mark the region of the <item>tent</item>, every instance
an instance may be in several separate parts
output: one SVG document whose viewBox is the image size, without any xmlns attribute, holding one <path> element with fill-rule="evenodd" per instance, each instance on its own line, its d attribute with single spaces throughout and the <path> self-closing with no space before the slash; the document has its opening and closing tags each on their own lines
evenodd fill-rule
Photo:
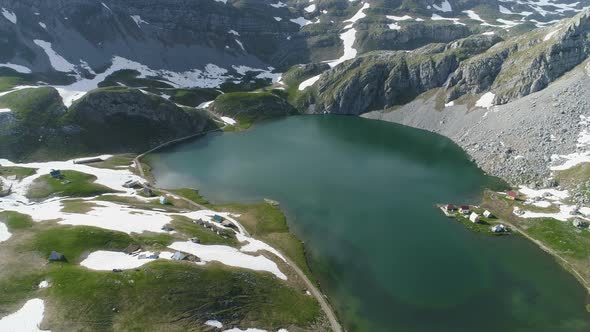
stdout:
<svg viewBox="0 0 590 332">
<path fill-rule="evenodd" d="M 173 260 L 184 260 L 186 257 L 187 256 L 182 253 L 178 251 L 176 252 L 175 252 L 171 258 Z"/>
<path fill-rule="evenodd" d="M 56 262 L 58 261 L 67 262 L 67 260 L 64 255 L 58 252 L 54 251 L 52 251 L 49 256 L 48 260 L 51 262 Z"/>
</svg>

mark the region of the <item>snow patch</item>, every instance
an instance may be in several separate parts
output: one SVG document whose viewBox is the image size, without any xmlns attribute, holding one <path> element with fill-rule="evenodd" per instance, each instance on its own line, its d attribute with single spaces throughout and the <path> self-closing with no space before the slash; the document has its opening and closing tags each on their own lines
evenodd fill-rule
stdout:
<svg viewBox="0 0 590 332">
<path fill-rule="evenodd" d="M 553 165 L 549 169 L 553 171 L 560 171 L 569 169 L 580 164 L 590 162 L 590 116 L 580 115 L 580 120 L 579 124 L 582 128 L 578 135 L 577 146 L 578 151 L 576 152 L 564 155 L 552 155 L 551 158 Z M 562 164 L 555 165 L 560 162 Z"/>
<path fill-rule="evenodd" d="M 20 73 L 27 74 L 29 74 L 33 71 L 27 67 L 20 65 L 10 63 L 6 63 L 2 64 L 0 62 L 0 67 L 6 67 L 14 70 Z"/>
<path fill-rule="evenodd" d="M 242 42 L 237 39 L 234 39 L 237 44 L 239 45 L 243 52 L 244 50 L 245 52 L 245 49 L 242 43 Z"/>
<path fill-rule="evenodd" d="M 567 205 L 561 204 L 563 205 L 559 205 L 559 212 L 554 213 L 550 213 L 536 212 L 526 211 L 522 214 L 518 214 L 516 213 L 519 217 L 524 218 L 551 218 L 562 221 L 567 221 L 573 217 L 572 213 L 577 209 L 574 205 Z M 519 210 L 516 206 L 515 211 Z"/>
<path fill-rule="evenodd" d="M 217 261 L 225 265 L 239 267 L 253 270 L 270 272 L 282 280 L 287 280 L 287 276 L 281 272 L 276 264 L 271 260 L 261 255 L 255 256 L 245 254 L 232 247 L 219 245 L 205 245 L 194 243 L 189 241 L 185 242 L 177 242 L 173 243 L 168 247 L 171 249 L 192 254 L 198 257 L 204 262 Z"/>
<path fill-rule="evenodd" d="M 33 41 L 33 42 L 44 50 L 49 59 L 51 65 L 56 71 L 65 72 L 71 72 L 75 70 L 75 66 L 53 50 L 52 43 L 37 39 Z"/>
<path fill-rule="evenodd" d="M 133 269 L 156 260 L 152 258 L 147 258 L 153 253 L 149 252 L 144 253 L 140 252 L 136 255 L 130 255 L 123 252 L 105 251 L 97 251 L 92 253 L 79 264 L 93 270 L 109 271 L 115 269 Z M 173 254 L 169 252 L 161 252 L 158 258 L 166 259 L 170 259 Z M 146 258 L 139 258 L 142 257 Z"/>
<path fill-rule="evenodd" d="M 300 83 L 298 89 L 300 91 L 302 91 L 316 83 L 319 79 L 321 75 L 316 75 Z"/>
<path fill-rule="evenodd" d="M 135 22 L 138 27 L 141 27 L 141 24 L 149 24 L 149 23 L 141 18 L 140 15 L 130 15 L 130 18 Z"/>
<path fill-rule="evenodd" d="M 31 299 L 24 304 L 23 307 L 16 312 L 4 317 L 0 321 L 0 331 L 15 331 L 13 332 L 22 331 L 31 332 L 44 331 L 39 328 L 39 326 L 43 320 L 44 310 L 45 309 L 43 300 L 39 299 Z"/>
<path fill-rule="evenodd" d="M 1 11 L 4 17 L 8 20 L 14 24 L 18 23 L 17 22 L 17 17 L 15 13 L 8 10 L 4 8 L 2 8 Z"/>
<path fill-rule="evenodd" d="M 315 11 L 316 9 L 316 5 L 314 4 L 312 4 L 304 8 L 305 11 L 309 13 L 311 13 Z"/>
<path fill-rule="evenodd" d="M 108 11 L 112 12 L 112 10 L 103 2 L 101 2 L 102 6 L 108 10 Z"/>
<path fill-rule="evenodd" d="M 219 328 L 219 329 L 223 327 L 223 324 L 220 322 L 216 320 L 209 320 L 205 322 L 206 325 L 214 327 Z"/>
<path fill-rule="evenodd" d="M 0 243 L 5 241 L 9 239 L 11 236 L 11 234 L 8 230 L 7 226 L 2 222 L 0 222 Z"/>
<path fill-rule="evenodd" d="M 271 4 L 269 5 L 275 8 L 287 7 L 288 6 L 284 3 L 279 1 L 280 2 L 278 2 L 275 4 Z"/>
<path fill-rule="evenodd" d="M 508 29 L 517 25 L 521 24 L 521 22 L 512 21 L 503 19 L 497 19 L 496 21 L 501 23 L 504 25 L 503 28 Z"/>
<path fill-rule="evenodd" d="M 299 18 L 291 19 L 290 20 L 290 21 L 297 24 L 301 27 L 305 26 L 309 24 L 311 24 L 314 22 L 305 19 L 304 17 L 297 17 Z"/>
<path fill-rule="evenodd" d="M 108 76 L 117 71 L 126 69 L 138 71 L 140 73 L 139 78 L 144 78 L 150 76 L 158 76 L 164 78 L 167 82 L 176 87 L 195 87 L 210 88 L 217 87 L 232 76 L 227 75 L 227 70 L 212 64 L 207 64 L 203 70 L 195 69 L 184 72 L 174 72 L 166 70 L 154 70 L 140 63 L 117 56 L 113 57 L 112 66 L 104 72 L 97 75 L 91 79 L 82 79 L 68 86 L 55 86 L 62 98 L 65 106 L 69 107 L 76 100 L 82 97 L 89 91 L 97 88 L 99 83 L 103 81 Z"/>
<path fill-rule="evenodd" d="M 249 252 L 254 253 L 260 251 L 267 251 L 279 257 L 283 261 L 287 262 L 284 256 L 275 249 L 267 244 L 261 241 L 251 238 L 250 238 L 238 233 L 236 237 L 239 242 L 249 242 L 240 248 L 240 251 L 245 252 Z"/>
<path fill-rule="evenodd" d="M 514 14 L 511 10 L 501 5 L 499 5 L 499 9 L 500 13 L 509 15 Z"/>
<path fill-rule="evenodd" d="M 46 24 L 42 22 L 38 22 L 38 23 L 43 29 L 47 29 L 47 28 Z"/>
<path fill-rule="evenodd" d="M 407 15 L 402 16 L 386 15 L 386 18 L 391 20 L 398 21 L 403 21 L 412 20 L 413 18 L 411 16 Z"/>
<path fill-rule="evenodd" d="M 458 18 L 449 18 L 441 16 L 437 14 L 433 13 L 431 19 L 435 21 L 439 21 L 444 20 L 451 21 L 455 24 L 458 25 L 467 25 L 464 23 L 460 22 L 460 19 Z"/>
<path fill-rule="evenodd" d="M 435 4 L 432 5 L 436 10 L 444 12 L 451 12 L 453 11 L 451 5 L 448 0 L 444 0 L 441 4 L 440 6 Z"/>
<path fill-rule="evenodd" d="M 566 190 L 561 191 L 556 189 L 541 189 L 537 190 L 524 186 L 519 186 L 519 192 L 526 195 L 527 199 L 540 198 L 548 199 L 554 201 L 561 200 L 565 199 L 569 197 L 569 192 Z"/>
<path fill-rule="evenodd" d="M 356 36 L 356 29 L 353 28 L 354 23 L 363 18 L 367 16 L 363 11 L 371 7 L 369 3 L 364 3 L 357 13 L 350 18 L 342 22 L 349 22 L 351 23 L 344 27 L 346 31 L 340 34 L 340 38 L 343 42 L 343 46 L 344 50 L 343 55 L 338 59 L 332 61 L 328 61 L 329 67 L 334 67 L 341 63 L 351 59 L 355 58 L 357 54 L 357 50 L 353 48 L 355 42 Z"/>
<path fill-rule="evenodd" d="M 205 102 L 204 102 L 198 105 L 197 108 L 200 109 L 206 109 L 215 101 L 213 100 Z"/>
<path fill-rule="evenodd" d="M 344 27 L 344 29 L 351 28 L 355 22 L 356 23 L 359 20 L 365 17 L 366 17 L 366 15 L 363 11 L 371 7 L 369 3 L 364 3 L 362 7 L 349 19 L 342 21 L 344 22 L 348 22 L 352 23 Z"/>
<path fill-rule="evenodd" d="M 550 32 L 546 35 L 545 36 L 543 39 L 543 41 L 547 41 L 549 40 L 561 30 L 557 29 L 555 30 Z"/>
<path fill-rule="evenodd" d="M 467 11 L 463 11 L 463 13 L 466 13 L 469 18 L 473 20 L 479 21 L 485 23 L 486 21 L 481 18 L 475 11 L 471 10 L 465 10 Z"/>
<path fill-rule="evenodd" d="M 546 208 L 547 208 L 551 206 L 552 204 L 551 202 L 545 201 L 536 201 L 538 202 L 534 202 L 531 204 L 537 207 Z"/>
<path fill-rule="evenodd" d="M 40 282 L 38 286 L 39 289 L 44 289 L 49 287 L 49 282 L 46 280 L 44 280 Z"/>
<path fill-rule="evenodd" d="M 230 117 L 228 117 L 222 116 L 221 119 L 224 123 L 231 125 L 235 125 L 237 122 L 237 121 Z"/>
<path fill-rule="evenodd" d="M 401 26 L 399 24 L 395 23 L 392 23 L 388 25 L 389 28 L 393 30 L 401 30 Z"/>
<path fill-rule="evenodd" d="M 494 105 L 493 103 L 495 96 L 495 94 L 491 92 L 487 92 L 479 98 L 475 105 L 477 107 L 486 108 L 490 108 Z"/>
</svg>

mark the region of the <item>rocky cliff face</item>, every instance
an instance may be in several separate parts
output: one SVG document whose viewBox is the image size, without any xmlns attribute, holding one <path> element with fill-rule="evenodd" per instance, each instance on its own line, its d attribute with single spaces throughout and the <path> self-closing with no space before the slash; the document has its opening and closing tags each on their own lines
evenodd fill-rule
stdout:
<svg viewBox="0 0 590 332">
<path fill-rule="evenodd" d="M 451 73 L 458 68 L 460 61 L 470 55 L 483 52 L 499 40 L 497 37 L 480 35 L 449 44 L 436 44 L 427 46 L 411 52 L 400 51 L 394 52 L 379 52 L 369 53 L 335 68 L 322 75 L 317 85 L 318 97 L 316 112 L 326 112 L 340 114 L 360 114 L 371 110 L 387 108 L 407 102 L 426 91 L 443 85 Z"/>
<path fill-rule="evenodd" d="M 5 156 L 14 156 L 31 154 L 40 147 L 44 146 L 60 136 L 59 123 L 59 119 L 65 114 L 66 109 L 62 103 L 59 95 L 55 89 L 47 87 L 33 89 L 24 89 L 0 98 L 0 108 L 5 111 L 0 113 L 0 155 Z"/>
<path fill-rule="evenodd" d="M 383 20 L 381 29 L 376 26 L 371 26 L 365 31 L 361 30 L 358 37 L 358 47 L 363 53 L 375 50 L 410 50 L 432 43 L 446 43 L 469 36 L 474 32 L 467 26 L 450 23 L 431 22 L 427 23 L 421 22 L 409 22 L 399 29 L 389 29 L 387 24 L 391 24 L 391 20 Z"/>
<path fill-rule="evenodd" d="M 432 45 L 409 52 L 383 52 L 369 53 L 329 71 L 321 77 L 317 87 L 319 98 L 317 110 L 334 113 L 357 114 L 390 107 L 408 102 L 421 93 L 433 88 L 444 86 L 446 90 L 446 103 L 465 95 L 482 93 L 491 90 L 495 95 L 494 104 L 503 104 L 541 90 L 570 70 L 587 59 L 590 54 L 590 10 L 548 28 L 540 29 L 503 41 L 494 35 L 478 35 L 442 46 Z"/>
<path fill-rule="evenodd" d="M 296 38 L 301 26 L 289 20 L 300 13 L 291 13 L 286 7 L 272 7 L 269 2 L 254 1 L 226 2 L 210 0 L 199 1 L 183 0 L 154 0 L 142 1 L 106 0 L 102 1 L 86 0 L 63 1 L 22 0 L 0 0 L 0 7 L 6 10 L 10 19 L 0 16 L 0 63 L 18 63 L 38 72 L 52 71 L 56 69 L 44 50 L 34 41 L 41 40 L 49 43 L 57 55 L 82 71 L 88 66 L 98 73 L 109 66 L 114 55 L 141 63 L 151 68 L 178 71 L 202 70 L 209 63 L 228 69 L 233 65 L 243 65 L 256 68 L 284 67 L 307 60 L 307 46 L 304 38 Z M 279 21 L 273 17 L 285 18 Z"/>
<path fill-rule="evenodd" d="M 463 0 L 459 1 L 419 0 L 367 0 L 356 2 L 345 0 L 302 1 L 234 0 L 223 1 L 207 0 L 103 0 L 58 0 L 49 2 L 41 0 L 0 0 L 0 7 L 5 15 L 0 16 L 0 63 L 13 63 L 26 66 L 36 72 L 54 71 L 52 60 L 36 40 L 47 42 L 58 56 L 78 69 L 84 75 L 100 72 L 111 63 L 114 55 L 141 63 L 151 68 L 178 71 L 202 70 L 209 63 L 230 70 L 234 64 L 260 68 L 274 67 L 282 70 L 296 64 L 334 59 L 342 51 L 343 43 L 340 37 L 343 30 L 352 23 L 359 33 L 354 44 L 359 53 L 375 50 L 413 49 L 434 42 L 448 42 L 484 30 L 515 26 L 543 26 L 552 20 L 573 14 L 590 3 L 590 1 L 553 0 L 544 5 L 505 0 Z M 358 20 L 351 20 L 364 3 L 371 5 Z"/>
<path fill-rule="evenodd" d="M 503 104 L 547 87 L 552 82 L 585 60 L 590 54 L 590 12 L 585 12 L 572 19 L 542 30 L 537 30 L 519 37 L 508 40 L 493 47 L 489 51 L 465 61 L 460 66 L 450 78 L 446 86 L 449 91 L 447 101 L 453 100 L 468 93 L 475 94 L 491 89 L 495 94 L 495 104 Z"/>
</svg>

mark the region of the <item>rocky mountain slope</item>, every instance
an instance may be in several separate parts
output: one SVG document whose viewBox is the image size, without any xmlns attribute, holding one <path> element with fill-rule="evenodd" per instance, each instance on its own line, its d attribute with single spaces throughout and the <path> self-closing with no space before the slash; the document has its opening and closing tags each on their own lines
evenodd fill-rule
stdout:
<svg viewBox="0 0 590 332">
<path fill-rule="evenodd" d="M 142 1 L 106 0 L 102 1 L 86 0 L 48 2 L 39 0 L 1 0 L 0 5 L 0 63 L 18 65 L 21 69 L 36 72 L 53 72 L 88 77 L 101 72 L 113 64 L 113 57 L 119 57 L 141 64 L 156 71 L 165 70 L 180 74 L 186 85 L 205 87 L 219 85 L 212 78 L 225 74 L 239 77 L 239 65 L 265 70 L 272 66 L 282 71 L 295 64 L 335 59 L 341 54 L 344 41 L 343 32 L 352 22 L 357 33 L 354 43 L 359 53 L 380 49 L 412 49 L 433 42 L 448 42 L 482 31 L 511 28 L 528 29 L 549 24 L 555 20 L 575 14 L 590 4 L 586 1 L 554 0 L 539 3 L 531 1 L 433 0 L 372 0 L 365 2 L 351 2 L 347 0 L 286 1 L 256 0 L 203 1 L 175 0 Z M 356 20 L 349 20 L 365 3 L 370 7 Z"/>
<path fill-rule="evenodd" d="M 310 113 L 361 114 L 369 112 L 367 117 L 396 122 L 440 133 L 451 138 L 468 151 L 484 170 L 515 183 L 531 183 L 536 186 L 551 185 L 546 180 L 557 170 L 583 163 L 587 158 L 585 139 L 587 113 L 585 107 L 588 84 L 587 61 L 589 55 L 590 11 L 585 11 L 570 19 L 566 19 L 545 28 L 540 28 L 512 37 L 498 33 L 486 32 L 445 44 L 433 44 L 410 51 L 378 51 L 364 54 L 326 71 L 317 77 L 317 82 L 304 90 L 308 100 L 304 106 Z"/>
<path fill-rule="evenodd" d="M 486 50 L 500 39 L 495 36 L 477 35 L 447 45 L 441 44 L 431 44 L 411 52 L 399 51 L 394 52 L 378 51 L 366 54 L 343 64 L 323 74 L 317 84 L 317 97 L 316 112 L 326 112 L 338 114 L 360 114 L 372 109 L 382 109 L 410 101 L 423 92 L 442 86 L 446 82 L 449 75 L 458 68 L 461 61 Z"/>
<path fill-rule="evenodd" d="M 123 87 L 104 88 L 95 90 L 83 97 L 68 109 L 64 106 L 57 91 L 50 87 L 39 87 L 19 90 L 0 98 L 0 108 L 5 107 L 11 112 L 0 112 L 0 154 L 5 158 L 17 159 L 56 158 L 86 153 L 86 151 L 103 152 L 140 152 L 172 139 L 189 135 L 215 126 L 206 112 L 189 108 L 184 109 L 158 96 Z"/>
<path fill-rule="evenodd" d="M 446 103 L 465 95 L 482 93 L 490 89 L 494 91 L 494 104 L 502 104 L 540 90 L 585 60 L 589 54 L 590 12 L 584 12 L 571 19 L 547 28 L 534 30 L 530 32 L 504 41 L 495 34 L 479 34 L 459 41 L 436 47 L 432 45 L 408 52 L 385 52 L 369 53 L 333 69 L 322 75 L 317 85 L 318 99 L 317 112 L 359 114 L 372 110 L 388 108 L 411 100 L 419 94 L 433 88 L 444 86 L 447 94 Z"/>
<path fill-rule="evenodd" d="M 526 184 L 532 187 L 551 187 L 556 183 L 551 180 L 553 173 L 588 161 L 588 149 L 585 139 L 588 128 L 586 117 L 590 116 L 587 97 L 590 92 L 588 60 L 551 84 L 545 89 L 514 101 L 502 105 L 486 107 L 475 107 L 469 103 L 456 103 L 441 110 L 441 101 L 445 91 L 441 89 L 429 94 L 425 94 L 413 101 L 390 111 L 377 111 L 366 113 L 365 117 L 395 122 L 435 132 L 450 138 L 467 151 L 483 170 L 493 175 L 498 176 L 514 184 Z"/>
<path fill-rule="evenodd" d="M 170 140 L 227 125 L 238 130 L 263 119 L 306 112 L 360 115 L 429 130 L 451 138 L 467 151 L 484 170 L 515 184 L 556 187 L 562 171 L 569 171 L 572 194 L 567 209 L 590 202 L 587 178 L 590 155 L 590 59 L 590 0 L 101 0 L 0 0 L 0 180 L 4 196 L 0 201 L 0 256 L 9 258 L 0 269 L 0 286 L 11 298 L 0 302 L 0 326 L 31 304 L 41 306 L 30 325 L 62 330 L 148 329 L 158 325 L 165 330 L 211 330 L 224 327 L 259 327 L 274 331 L 288 327 L 290 331 L 322 331 L 330 329 L 317 303 L 324 303 L 320 292 L 308 292 L 309 286 L 272 245 L 285 252 L 310 276 L 302 244 L 290 234 L 279 208 L 266 204 L 216 206 L 189 189 L 127 188 L 126 181 L 146 181 L 132 173 L 139 171 L 131 156 L 103 156 L 101 161 L 88 166 L 69 161 L 17 163 L 11 161 L 53 160 L 104 153 L 141 152 Z M 53 250 L 65 253 L 69 261 L 46 264 Z M 256 240 L 248 236 L 247 227 L 278 230 L 255 232 L 264 237 Z M 48 172 L 62 168 L 66 179 L 53 179 Z M 176 250 L 191 256 L 187 262 L 175 262 Z M 212 224 L 220 213 L 229 224 Z M 232 218 L 239 214 L 244 226 Z"/>
</svg>

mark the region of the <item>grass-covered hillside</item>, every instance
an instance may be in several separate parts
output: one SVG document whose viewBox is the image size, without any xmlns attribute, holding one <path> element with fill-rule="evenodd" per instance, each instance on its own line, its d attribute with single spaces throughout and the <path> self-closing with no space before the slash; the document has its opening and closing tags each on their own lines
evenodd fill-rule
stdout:
<svg viewBox="0 0 590 332">
<path fill-rule="evenodd" d="M 302 279 L 280 255 L 285 254 L 309 275 L 301 242 L 289 233 L 284 216 L 279 209 L 268 204 L 214 206 L 190 189 L 173 190 L 173 195 L 154 188 L 154 194 L 169 197 L 167 204 L 161 204 L 157 197 L 147 197 L 143 191 L 120 186 L 132 173 L 121 167 L 130 163 L 130 157 L 122 155 L 89 166 L 62 163 L 64 179 L 54 179 L 25 165 L 0 168 L 0 176 L 19 174 L 19 181 L 32 182 L 31 186 L 17 189 L 18 201 L 11 195 L 0 201 L 0 222 L 8 230 L 9 238 L 0 237 L 0 318 L 13 313 L 32 299 L 39 299 L 44 307 L 40 328 L 55 331 L 215 331 L 207 322 L 213 320 L 223 324 L 223 329 L 240 328 L 255 328 L 274 331 L 284 328 L 290 331 L 329 331 L 316 297 L 310 296 Z M 245 246 L 258 246 L 251 236 L 279 250 L 261 248 L 249 251 Z M 184 245 L 182 260 L 169 259 L 179 245 Z M 64 255 L 63 261 L 47 262 L 53 251 Z M 226 226 L 212 217 L 218 213 L 234 225 Z M 92 258 L 101 253 L 116 254 L 118 258 Z M 238 216 L 247 231 L 241 231 L 232 216 Z M 165 224 L 167 229 L 158 227 L 145 230 L 153 222 Z M 140 253 L 147 256 L 158 253 L 159 259 L 139 257 Z M 113 183 L 111 187 L 96 185 L 96 181 Z M 206 205 L 206 211 L 191 202 Z M 25 180 L 29 176 L 37 176 L 34 181 Z M 137 262 L 134 268 L 124 262 Z M 45 169 L 55 167 L 48 164 Z"/>
<path fill-rule="evenodd" d="M 91 153 L 140 152 L 169 140 L 193 134 L 216 126 L 206 111 L 189 108 L 182 108 L 157 95 L 121 86 L 95 89 L 75 102 L 71 107 L 66 108 L 56 89 L 52 87 L 27 88 L 8 93 L 0 97 L 0 109 L 5 109 L 0 114 L 0 156 L 11 159 L 58 159 Z"/>
<path fill-rule="evenodd" d="M 248 127 L 254 122 L 264 120 L 291 115 L 297 114 L 297 110 L 290 105 L 285 98 L 281 97 L 281 91 L 274 91 L 270 92 L 264 91 L 227 93 L 217 97 L 213 105 L 213 111 L 222 116 L 230 117 L 236 120 L 243 126 Z"/>
</svg>

